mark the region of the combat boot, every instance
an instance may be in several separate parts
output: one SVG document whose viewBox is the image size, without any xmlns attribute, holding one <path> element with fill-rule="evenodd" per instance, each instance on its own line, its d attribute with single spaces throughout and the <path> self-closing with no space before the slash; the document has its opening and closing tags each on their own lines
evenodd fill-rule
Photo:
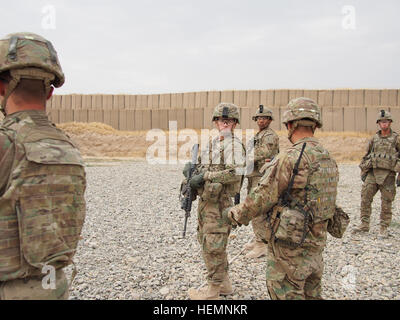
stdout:
<svg viewBox="0 0 400 320">
<path fill-rule="evenodd" d="M 358 227 L 354 228 L 352 233 L 358 233 L 365 232 L 369 232 L 369 223 L 363 221 Z"/>
<path fill-rule="evenodd" d="M 225 276 L 220 288 L 220 294 L 223 295 L 229 295 L 233 293 L 232 283 L 228 275 Z"/>
<path fill-rule="evenodd" d="M 247 253 L 245 257 L 250 259 L 262 257 L 262 256 L 267 255 L 268 246 L 265 243 L 257 241 L 254 246 L 252 250 L 248 253 Z"/>
<path fill-rule="evenodd" d="M 200 289 L 190 288 L 188 292 L 189 298 L 192 300 L 219 300 L 221 284 L 215 284 L 209 283 L 208 286 L 204 287 Z"/>
</svg>

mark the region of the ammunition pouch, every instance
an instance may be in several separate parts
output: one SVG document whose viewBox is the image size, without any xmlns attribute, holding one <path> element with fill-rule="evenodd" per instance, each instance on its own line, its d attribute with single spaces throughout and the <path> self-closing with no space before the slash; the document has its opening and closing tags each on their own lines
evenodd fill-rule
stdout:
<svg viewBox="0 0 400 320">
<path fill-rule="evenodd" d="M 286 246 L 291 247 L 298 247 L 302 245 L 309 230 L 309 214 L 304 210 L 292 209 L 287 207 L 283 207 L 280 214 L 276 219 L 275 224 L 276 231 L 274 235 L 275 241 Z M 279 224 L 276 226 L 277 222 Z"/>
<path fill-rule="evenodd" d="M 342 238 L 345 231 L 350 221 L 349 215 L 345 213 L 340 207 L 336 206 L 334 215 L 331 220 L 330 218 L 328 221 L 327 231 L 334 237 L 337 238 Z"/>
<path fill-rule="evenodd" d="M 364 182 L 366 178 L 368 173 L 372 168 L 372 161 L 370 157 L 368 156 L 369 157 L 364 157 L 359 165 L 359 167 L 361 171 L 360 173 L 361 179 Z"/>
<path fill-rule="evenodd" d="M 359 165 L 360 170 L 361 168 L 361 173 L 362 175 L 368 172 L 373 167 L 372 165 L 372 161 L 370 157 L 366 157 L 365 159 L 364 157 Z"/>
<path fill-rule="evenodd" d="M 380 153 L 372 153 L 371 155 L 371 159 L 372 167 L 375 168 L 385 169 L 393 171 L 395 171 L 395 165 L 396 167 L 398 161 L 397 158 L 397 154 L 396 156 L 392 155 L 388 155 Z M 400 166 L 397 167 L 400 169 Z"/>
</svg>

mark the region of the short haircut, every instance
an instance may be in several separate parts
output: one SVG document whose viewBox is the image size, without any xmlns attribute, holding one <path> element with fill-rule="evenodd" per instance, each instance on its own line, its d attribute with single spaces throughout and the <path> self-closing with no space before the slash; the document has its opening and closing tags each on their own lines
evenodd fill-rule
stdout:
<svg viewBox="0 0 400 320">
<path fill-rule="evenodd" d="M 47 98 L 44 83 L 42 80 L 34 79 L 28 79 L 22 78 L 12 93 L 17 101 L 15 102 L 24 103 L 33 103 L 31 102 L 40 103 L 45 103 Z M 0 74 L 0 80 L 8 84 L 12 79 L 10 75 L 9 70 Z"/>
</svg>

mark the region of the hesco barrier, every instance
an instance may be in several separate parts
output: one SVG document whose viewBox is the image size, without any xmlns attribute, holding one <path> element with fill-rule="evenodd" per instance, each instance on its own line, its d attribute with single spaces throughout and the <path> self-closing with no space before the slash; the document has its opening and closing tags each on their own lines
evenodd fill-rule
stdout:
<svg viewBox="0 0 400 320">
<path fill-rule="evenodd" d="M 282 114 L 289 100 L 296 97 L 308 97 L 314 99 L 322 108 L 323 131 L 345 131 L 368 132 L 376 131 L 376 117 L 380 109 L 390 110 L 394 118 L 393 128 L 399 132 L 400 126 L 400 90 L 396 89 L 302 90 L 279 89 L 279 90 L 238 90 L 141 95 L 102 95 L 98 94 L 90 95 L 73 94 L 69 95 L 55 95 L 48 101 L 47 110 L 53 122 L 57 123 L 74 122 L 100 122 L 110 125 L 115 129 L 131 131 L 138 130 L 146 130 L 154 128 L 168 129 L 169 121 L 177 121 L 177 129 L 189 128 L 198 129 L 212 127 L 211 116 L 214 107 L 220 102 L 233 102 L 241 108 L 241 128 L 256 128 L 256 124 L 251 119 L 260 103 L 272 109 L 276 119 L 272 124 L 272 128 L 276 130 L 284 129 L 281 122 Z"/>
</svg>

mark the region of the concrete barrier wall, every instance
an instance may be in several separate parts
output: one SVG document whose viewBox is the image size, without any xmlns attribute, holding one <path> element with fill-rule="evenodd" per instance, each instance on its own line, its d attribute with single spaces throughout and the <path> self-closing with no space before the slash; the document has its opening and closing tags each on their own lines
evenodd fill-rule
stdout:
<svg viewBox="0 0 400 320">
<path fill-rule="evenodd" d="M 287 104 L 291 99 L 302 96 L 314 99 L 322 107 L 323 131 L 346 131 L 369 132 L 376 131 L 376 116 L 381 108 L 391 111 L 395 120 L 393 124 L 394 129 L 400 131 L 400 89 L 362 89 L 348 90 L 344 89 L 328 90 L 300 90 L 279 89 L 277 90 L 233 90 L 143 95 L 102 95 L 98 94 L 90 95 L 79 94 L 65 95 L 55 95 L 48 101 L 47 110 L 53 122 L 57 123 L 70 122 L 102 122 L 120 130 L 148 130 L 152 128 L 168 129 L 169 121 L 177 121 L 177 129 L 190 128 L 195 129 L 212 128 L 211 120 L 213 108 L 220 102 L 232 102 L 240 106 L 241 120 L 240 129 L 256 128 L 256 124 L 251 119 L 260 103 L 270 108 L 274 111 L 275 120 L 272 124 L 272 128 L 276 130 L 283 130 L 282 116 Z"/>
</svg>

